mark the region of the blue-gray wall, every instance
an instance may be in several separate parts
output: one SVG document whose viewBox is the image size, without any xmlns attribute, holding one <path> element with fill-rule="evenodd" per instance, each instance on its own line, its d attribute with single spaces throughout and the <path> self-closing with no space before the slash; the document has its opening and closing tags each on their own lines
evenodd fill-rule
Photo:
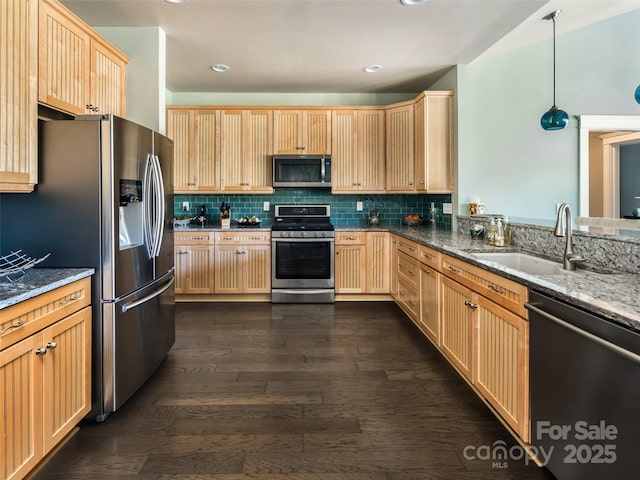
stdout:
<svg viewBox="0 0 640 480">
<path fill-rule="evenodd" d="M 556 203 L 568 202 L 577 213 L 579 189 L 579 133 L 575 115 L 640 115 L 640 105 L 634 101 L 634 91 L 640 82 L 640 9 L 602 22 L 557 36 L 557 104 L 570 115 L 570 124 L 565 130 L 546 132 L 540 128 L 540 116 L 552 106 L 552 38 L 504 54 L 457 67 L 457 76 L 449 76 L 457 97 L 457 158 L 456 183 L 458 212 L 466 213 L 466 204 L 477 196 L 487 205 L 487 211 L 518 217 L 554 219 Z"/>
</svg>

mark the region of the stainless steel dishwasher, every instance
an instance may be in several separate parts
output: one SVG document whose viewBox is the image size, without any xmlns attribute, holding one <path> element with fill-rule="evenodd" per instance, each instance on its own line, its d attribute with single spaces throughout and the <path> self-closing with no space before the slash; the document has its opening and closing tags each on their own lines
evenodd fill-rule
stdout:
<svg viewBox="0 0 640 480">
<path fill-rule="evenodd" d="M 529 296 L 530 350 L 531 441 L 540 454 L 547 467 L 559 480 L 622 479 L 638 478 L 640 467 L 640 453 L 636 445 L 640 437 L 640 333 L 548 296 L 531 291 Z"/>
</svg>

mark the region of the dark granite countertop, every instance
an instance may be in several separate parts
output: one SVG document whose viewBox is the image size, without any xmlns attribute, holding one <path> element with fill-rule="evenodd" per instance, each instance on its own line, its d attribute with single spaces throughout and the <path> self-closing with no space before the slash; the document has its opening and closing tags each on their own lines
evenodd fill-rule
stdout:
<svg viewBox="0 0 640 480">
<path fill-rule="evenodd" d="M 447 230 L 440 230 L 422 226 L 410 227 L 399 225 L 380 225 L 372 228 L 362 224 L 336 225 L 336 231 L 387 231 L 395 233 L 444 253 L 503 276 L 535 290 L 565 301 L 580 308 L 600 315 L 615 322 L 640 331 L 640 275 L 627 273 L 602 273 L 578 269 L 576 273 L 570 273 L 555 275 L 531 275 L 491 262 L 475 258 L 470 254 L 475 252 L 518 251 L 514 248 L 503 248 L 486 245 L 483 241 L 473 240 L 467 235 Z M 177 229 L 174 231 L 230 231 L 221 229 L 219 224 L 205 227 L 193 226 Z M 271 225 L 263 222 L 259 227 L 251 228 L 231 226 L 231 231 L 254 230 L 270 230 Z M 560 259 L 550 259 L 558 262 Z"/>
<path fill-rule="evenodd" d="M 50 291 L 86 277 L 93 275 L 96 271 L 92 268 L 32 268 L 27 270 L 24 276 L 18 279 L 12 284 L 5 280 L 0 283 L 0 310 Z"/>
<path fill-rule="evenodd" d="M 424 227 L 384 226 L 373 228 L 346 225 L 335 228 L 339 231 L 389 231 L 398 234 L 439 251 L 515 281 L 532 289 L 549 295 L 633 329 L 640 331 L 640 274 L 622 273 L 602 273 L 579 269 L 575 272 L 552 275 L 532 275 L 488 261 L 477 259 L 470 254 L 478 252 L 519 251 L 515 248 L 505 248 L 490 246 L 479 240 L 472 240 L 470 236 L 455 232 Z M 559 262 L 561 259 L 549 259 Z"/>
</svg>

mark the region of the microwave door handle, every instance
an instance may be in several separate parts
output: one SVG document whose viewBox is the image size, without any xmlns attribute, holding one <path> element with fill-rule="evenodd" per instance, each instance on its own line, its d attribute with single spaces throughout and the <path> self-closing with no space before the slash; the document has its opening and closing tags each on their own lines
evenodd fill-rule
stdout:
<svg viewBox="0 0 640 480">
<path fill-rule="evenodd" d="M 325 182 L 326 170 L 325 165 L 325 161 L 324 157 L 320 160 L 321 164 L 321 182 L 323 183 Z"/>
</svg>

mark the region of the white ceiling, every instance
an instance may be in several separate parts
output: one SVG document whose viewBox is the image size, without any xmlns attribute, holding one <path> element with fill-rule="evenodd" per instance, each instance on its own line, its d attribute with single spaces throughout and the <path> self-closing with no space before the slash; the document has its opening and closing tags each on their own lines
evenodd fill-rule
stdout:
<svg viewBox="0 0 640 480">
<path fill-rule="evenodd" d="M 552 23 L 541 18 L 560 7 L 563 11 L 556 21 L 557 34 L 640 8 L 640 0 L 428 0 L 421 5 L 405 6 L 398 0 L 188 0 L 182 4 L 171 4 L 161 0 L 60 0 L 91 26 L 160 26 L 167 34 L 167 70 L 166 87 L 173 92 L 410 93 L 426 89 L 451 67 L 551 37 Z M 209 66 L 218 63 L 227 64 L 232 69 L 225 74 L 214 73 Z M 363 73 L 363 68 L 371 64 L 381 64 L 384 70 L 374 74 Z"/>
</svg>

